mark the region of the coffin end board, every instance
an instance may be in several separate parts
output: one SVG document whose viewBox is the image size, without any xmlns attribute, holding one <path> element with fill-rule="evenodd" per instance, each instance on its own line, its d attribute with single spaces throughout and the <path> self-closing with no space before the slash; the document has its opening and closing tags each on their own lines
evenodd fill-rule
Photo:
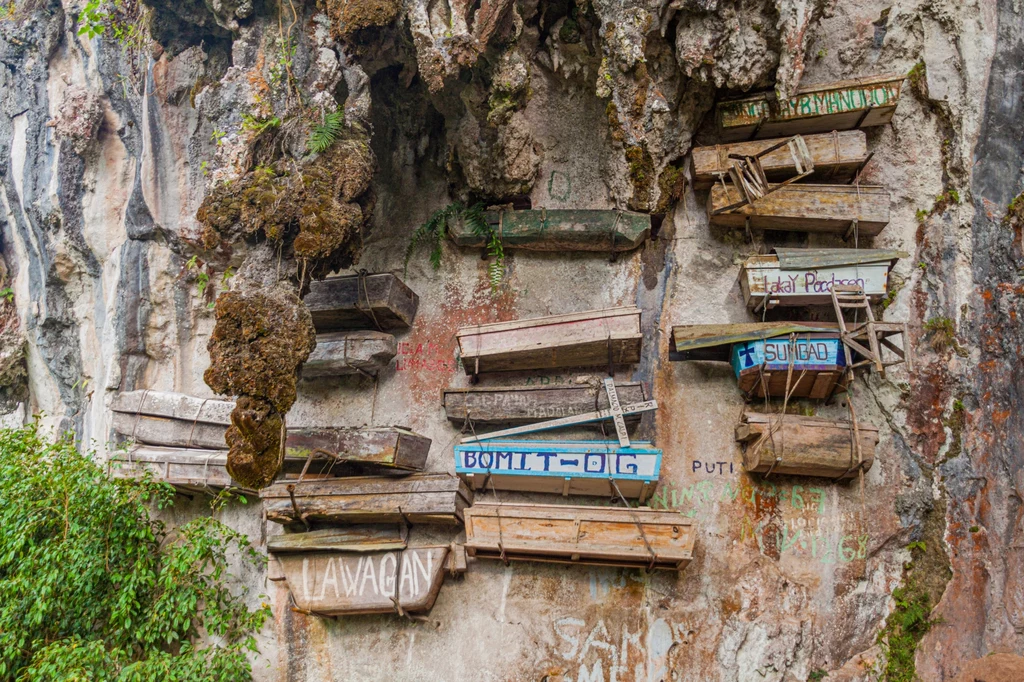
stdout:
<svg viewBox="0 0 1024 682">
<path fill-rule="evenodd" d="M 419 297 L 395 275 L 388 273 L 335 277 L 312 283 L 304 302 L 310 310 L 317 332 L 327 332 L 357 329 L 376 329 L 386 331 L 406 329 L 410 327 L 418 309 Z"/>
<path fill-rule="evenodd" d="M 396 613 L 404 612 L 417 613 L 429 611 L 435 602 L 449 565 L 449 546 L 428 546 L 393 550 L 362 552 L 344 551 L 318 551 L 280 554 L 276 556 L 298 609 L 312 615 L 329 616 Z"/>
</svg>

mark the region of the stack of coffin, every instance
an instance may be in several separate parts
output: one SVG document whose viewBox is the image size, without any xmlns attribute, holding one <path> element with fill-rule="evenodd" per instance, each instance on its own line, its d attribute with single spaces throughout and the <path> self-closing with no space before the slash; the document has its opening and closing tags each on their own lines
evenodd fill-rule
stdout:
<svg viewBox="0 0 1024 682">
<path fill-rule="evenodd" d="M 360 374 L 367 376 L 375 376 L 392 361 L 397 351 L 397 344 L 391 332 L 408 329 L 412 323 L 418 307 L 418 296 L 393 274 L 383 273 L 335 277 L 312 283 L 304 302 L 310 310 L 317 333 L 317 347 L 303 366 L 302 375 L 309 378 Z"/>
<path fill-rule="evenodd" d="M 463 365 L 468 376 L 489 372 L 621 365 L 639 363 L 643 338 L 640 325 L 640 310 L 634 306 L 479 325 L 460 329 L 457 333 L 457 340 Z"/>
<path fill-rule="evenodd" d="M 898 102 L 903 76 L 884 76 L 801 88 L 788 100 L 773 102 L 766 93 L 718 103 L 716 117 L 724 144 L 693 150 L 695 186 L 711 188 L 707 202 L 711 222 L 720 226 L 839 234 L 845 237 L 877 235 L 889 221 L 889 193 L 879 186 L 834 184 L 857 174 L 870 157 L 860 128 L 889 123 Z M 760 155 L 759 168 L 768 185 L 763 196 L 752 195 L 744 189 L 726 181 L 735 159 Z M 798 179 L 809 181 L 789 184 L 802 169 L 785 150 L 785 139 L 767 139 L 800 134 L 814 170 L 810 178 L 801 172 Z"/>
<path fill-rule="evenodd" d="M 844 386 L 845 361 L 838 326 L 834 323 L 768 322 L 712 325 L 685 325 L 673 327 L 670 354 L 670 360 L 708 361 L 727 362 L 731 364 L 741 390 L 749 397 L 805 397 L 817 399 L 828 399 L 837 387 Z"/>
<path fill-rule="evenodd" d="M 126 454 L 113 456 L 119 475 L 133 475 L 143 468 L 152 471 L 158 478 L 183 489 L 206 489 L 234 485 L 225 467 L 226 453 L 225 435 L 234 405 L 231 401 L 204 399 L 177 393 L 141 390 L 117 394 L 112 401 L 113 430 L 133 442 Z M 305 468 L 305 478 L 317 478 L 348 473 L 398 473 L 423 470 L 431 441 L 402 427 L 387 427 L 333 427 L 291 428 L 287 430 L 284 478 L 295 478 Z"/>
<path fill-rule="evenodd" d="M 270 540 L 267 547 L 300 610 L 313 614 L 330 616 L 372 613 L 412 613 L 430 610 L 443 581 L 445 568 L 454 575 L 465 571 L 464 550 L 456 545 L 408 545 L 407 526 L 421 524 L 460 525 L 474 494 L 460 479 L 445 473 L 428 473 L 420 471 L 403 476 L 364 476 L 277 482 L 260 492 L 267 518 L 291 531 Z"/>
<path fill-rule="evenodd" d="M 624 252 L 634 250 L 649 237 L 651 232 L 651 217 L 647 214 L 624 211 L 600 210 L 507 210 L 485 211 L 484 218 L 506 248 L 561 252 L 572 251 Z M 449 229 L 449 236 L 455 244 L 465 247 L 485 247 L 486 239 L 463 221 Z"/>
</svg>

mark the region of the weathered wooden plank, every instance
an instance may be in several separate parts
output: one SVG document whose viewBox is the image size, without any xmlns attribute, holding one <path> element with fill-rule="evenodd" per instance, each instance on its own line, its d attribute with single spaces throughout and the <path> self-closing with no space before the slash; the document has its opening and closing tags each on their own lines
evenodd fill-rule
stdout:
<svg viewBox="0 0 1024 682">
<path fill-rule="evenodd" d="M 117 393 L 112 397 L 111 408 L 113 412 L 154 416 L 186 421 L 226 425 L 230 424 L 230 415 L 235 405 L 233 401 L 212 398 L 204 399 L 180 393 L 149 390 L 148 389 Z"/>
<path fill-rule="evenodd" d="M 776 306 L 798 306 L 820 304 L 831 304 L 831 292 L 834 285 L 860 286 L 868 297 L 875 301 L 883 298 L 887 292 L 888 274 L 895 260 L 885 257 L 873 262 L 828 265 L 797 270 L 783 268 L 776 254 L 750 256 L 743 264 L 740 275 L 740 284 L 747 307 L 759 309 L 764 306 L 770 309 Z M 892 252 L 880 251 L 887 257 Z"/>
<path fill-rule="evenodd" d="M 322 529 L 305 532 L 286 533 L 270 537 L 267 541 L 267 550 L 273 554 L 300 553 L 315 551 L 333 551 L 368 552 L 405 549 L 407 545 L 398 526 L 386 526 L 374 525 Z"/>
<path fill-rule="evenodd" d="M 112 426 L 116 432 L 128 437 L 136 442 L 169 447 L 217 449 L 227 448 L 225 440 L 227 425 L 145 415 L 139 415 L 115 411 L 112 415 Z"/>
<path fill-rule="evenodd" d="M 732 141 L 846 130 L 886 124 L 891 121 L 900 96 L 904 75 L 885 75 L 823 84 L 801 86 L 792 97 L 786 100 L 774 101 L 773 93 L 760 93 L 738 99 L 720 102 L 715 110 L 722 141 Z"/>
<path fill-rule="evenodd" d="M 570 495 L 594 495 L 617 499 L 619 495 L 644 502 L 659 480 L 662 450 L 649 447 L 650 443 L 636 443 L 629 447 L 622 447 L 615 441 L 523 441 L 505 440 L 454 446 L 456 473 L 475 490 L 490 489 Z"/>
<path fill-rule="evenodd" d="M 371 523 L 431 523 L 453 525 L 461 523 L 464 509 L 472 502 L 473 493 L 458 477 L 441 473 L 418 473 L 403 477 L 383 477 L 367 476 L 304 481 L 293 483 L 278 482 L 264 489 L 260 493 L 268 519 L 283 524 L 295 524 L 304 521 L 322 521 L 346 524 Z"/>
<path fill-rule="evenodd" d="M 872 466 L 879 437 L 877 428 L 866 422 L 858 422 L 856 432 L 860 439 L 860 454 L 855 449 L 855 431 L 851 422 L 817 417 L 805 417 L 797 415 L 770 415 L 747 412 L 735 430 L 736 440 L 744 444 L 743 457 L 744 468 L 749 472 L 764 473 L 770 470 L 776 474 L 820 476 L 831 478 L 854 478 L 861 468 L 866 472 Z"/>
<path fill-rule="evenodd" d="M 376 329 L 385 331 L 408 328 L 412 323 L 418 307 L 419 297 L 395 275 L 388 273 L 335 277 L 312 283 L 304 302 L 311 312 L 314 324 L 318 332 L 326 332 L 353 329 Z"/>
<path fill-rule="evenodd" d="M 317 334 L 317 346 L 302 368 L 302 377 L 309 378 L 340 376 L 360 373 L 373 376 L 388 366 L 397 353 L 397 344 L 393 335 L 381 332 L 365 330 Z"/>
<path fill-rule="evenodd" d="M 633 306 L 474 326 L 460 329 L 457 334 L 462 363 L 468 375 L 484 372 L 595 366 L 613 364 L 632 364 L 639 362 L 643 336 L 640 330 L 640 310 Z"/>
<path fill-rule="evenodd" d="M 814 173 L 808 178 L 812 181 L 825 182 L 838 182 L 852 178 L 868 157 L 865 133 L 859 130 L 846 131 L 804 136 L 804 141 L 814 163 Z M 694 189 L 708 189 L 726 175 L 733 162 L 728 155 L 733 154 L 752 156 L 776 144 L 780 140 L 769 139 L 693 148 L 692 153 Z M 762 167 L 768 180 L 780 182 L 796 175 L 797 170 L 789 150 L 784 147 L 761 157 Z"/>
<path fill-rule="evenodd" d="M 779 337 L 787 337 L 791 334 L 825 333 L 838 334 L 838 325 L 834 322 L 761 322 L 755 323 L 700 324 L 673 326 L 670 348 L 670 360 L 716 361 L 731 362 L 733 344 Z"/>
<path fill-rule="evenodd" d="M 114 452 L 109 459 L 110 472 L 116 477 L 127 478 L 137 477 L 147 470 L 153 473 L 155 479 L 172 485 L 176 488 L 187 491 L 204 490 L 217 490 L 227 487 L 243 489 L 241 485 L 232 479 L 226 469 L 227 450 L 212 450 L 158 447 L 154 446 L 133 446 L 125 452 Z M 281 476 L 285 478 L 297 476 L 305 463 L 305 458 L 285 457 Z"/>
<path fill-rule="evenodd" d="M 656 511 L 646 508 L 623 508 L 514 504 L 478 503 L 466 511 L 466 548 L 470 556 L 564 563 L 683 569 L 692 557 L 695 535 L 692 522 L 677 513 Z"/>
<path fill-rule="evenodd" d="M 737 187 L 718 183 L 712 187 L 707 201 L 711 224 L 729 227 L 743 227 L 749 217 L 751 228 L 807 232 L 823 232 L 845 234 L 851 230 L 852 221 L 857 220 L 857 233 L 863 237 L 877 236 L 889 222 L 889 192 L 878 186 L 793 184 L 782 187 L 752 204 L 744 205 L 729 212 L 713 215 L 714 211 L 740 201 L 741 193 Z"/>
<path fill-rule="evenodd" d="M 482 387 L 463 389 L 447 389 L 442 392 L 443 402 L 447 417 L 452 423 L 460 426 L 466 423 L 467 413 L 475 425 L 521 425 L 582 414 L 590 411 L 608 409 L 608 397 L 598 383 L 549 386 L 498 387 Z M 644 402 L 646 397 L 642 384 L 638 382 L 617 382 L 616 387 L 621 403 L 628 404 Z M 640 422 L 641 414 L 625 416 L 627 426 L 634 426 Z M 586 426 L 600 429 L 600 424 L 593 423 Z"/>
<path fill-rule="evenodd" d="M 407 548 L 402 551 L 387 551 L 364 553 L 332 551 L 277 555 L 276 559 L 283 571 L 290 591 L 299 610 L 316 615 L 328 616 L 385 613 L 417 613 L 430 611 L 443 582 L 449 546 Z"/>
<path fill-rule="evenodd" d="M 617 252 L 634 250 L 650 236 L 651 222 L 650 215 L 626 211 L 602 210 L 509 210 L 485 212 L 485 218 L 501 239 L 505 247 L 544 251 L 584 251 Z M 450 238 L 458 245 L 465 247 L 484 247 L 484 239 L 474 233 L 471 227 L 461 222 L 449 229 Z"/>
<path fill-rule="evenodd" d="M 305 458 L 311 451 L 320 451 L 332 455 L 343 462 L 414 471 L 421 471 L 425 466 L 432 440 L 402 427 L 392 426 L 388 427 L 305 427 L 288 429 L 286 441 L 286 453 L 290 456 Z"/>
</svg>

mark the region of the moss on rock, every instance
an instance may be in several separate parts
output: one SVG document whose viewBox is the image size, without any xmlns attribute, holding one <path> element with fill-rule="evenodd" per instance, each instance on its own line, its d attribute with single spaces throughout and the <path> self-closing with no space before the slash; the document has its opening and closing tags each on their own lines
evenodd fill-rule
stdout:
<svg viewBox="0 0 1024 682">
<path fill-rule="evenodd" d="M 387 26 L 397 18 L 401 9 L 400 3 L 395 0 L 326 0 L 326 11 L 332 22 L 332 31 L 336 37 L 344 39 L 356 32 L 366 28 Z"/>
<path fill-rule="evenodd" d="M 625 151 L 630 181 L 634 190 L 628 203 L 629 209 L 644 211 L 650 209 L 651 191 L 655 177 L 655 171 L 654 162 L 648 150 L 645 142 L 638 145 L 627 146 Z"/>
<path fill-rule="evenodd" d="M 668 165 L 662 171 L 658 178 L 659 197 L 654 212 L 659 214 L 667 212 L 674 204 L 682 199 L 687 185 L 686 175 L 682 166 Z"/>
<path fill-rule="evenodd" d="M 316 345 L 316 334 L 309 311 L 296 295 L 282 287 L 245 292 L 231 291 L 220 295 L 215 306 L 216 324 L 207 347 L 212 363 L 203 376 L 205 381 L 216 393 L 239 396 L 226 437 L 229 448 L 227 467 L 233 478 L 244 486 L 258 489 L 270 484 L 279 469 L 283 452 L 282 434 L 285 415 L 295 401 L 297 373 Z"/>
</svg>

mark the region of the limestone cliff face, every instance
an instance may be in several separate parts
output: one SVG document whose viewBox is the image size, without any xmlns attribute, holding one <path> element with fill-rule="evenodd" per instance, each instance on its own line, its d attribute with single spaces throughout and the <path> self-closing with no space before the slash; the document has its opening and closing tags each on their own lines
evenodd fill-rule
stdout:
<svg viewBox="0 0 1024 682">
<path fill-rule="evenodd" d="M 356 268 L 400 272 L 411 231 L 450 200 L 531 201 L 535 208 L 626 208 L 667 214 L 656 240 L 612 262 L 598 255 L 509 253 L 508 287 L 492 297 L 479 254 L 446 246 L 440 271 L 414 258 L 404 279 L 421 296 L 420 315 L 400 342 L 397 363 L 378 379 L 302 379 L 289 425 L 404 424 L 434 439 L 428 469 L 451 470 L 455 432 L 439 411 L 438 389 L 468 384 L 456 369 L 453 332 L 466 324 L 635 303 L 644 310 L 645 358 L 627 377 L 648 383 L 662 407 L 640 427 L 666 454 L 655 507 L 679 510 L 699 524 L 696 558 L 682 575 L 475 561 L 465 581 L 446 583 L 426 623 L 381 616 L 325 620 L 292 612 L 285 588 L 258 575 L 245 576 L 273 597 L 276 621 L 262 634 L 259 680 L 803 680 L 819 669 L 840 680 L 875 680 L 885 661 L 876 639 L 894 605 L 891 592 L 910 578 L 929 592 L 943 621 L 922 639 L 915 658 L 922 680 L 952 680 L 968 662 L 992 652 L 1024 653 L 1024 394 L 1020 216 L 1007 218 L 1007 206 L 1024 188 L 1024 11 L 1010 0 L 829 3 L 825 0 L 482 0 L 328 0 L 324 3 L 168 2 L 117 10 L 157 42 L 80 34 L 82 3 L 71 0 L 18 0 L 0 21 L 0 289 L 11 287 L 14 301 L 0 303 L 0 405 L 6 424 L 43 414 L 44 423 L 104 446 L 112 437 L 108 407 L 113 392 L 145 388 L 212 396 L 204 382 L 215 295 L 236 285 L 225 271 L 252 278 L 296 263 L 249 239 L 204 249 L 196 213 L 206 196 L 265 162 L 259 125 L 278 115 L 283 143 L 301 151 L 307 124 L 336 109 L 368 134 L 377 172 L 358 206 L 368 215 Z M 859 486 L 781 477 L 769 482 L 743 474 L 732 428 L 743 403 L 729 370 L 667 362 L 668 328 L 677 323 L 751 321 L 736 286 L 737 261 L 756 250 L 744 232 L 709 227 L 702 193 L 674 181 L 692 146 L 717 142 L 711 112 L 718 96 L 771 87 L 782 97 L 801 84 L 910 72 L 893 124 L 866 131 L 874 156 L 861 178 L 892 192 L 892 221 L 872 245 L 911 252 L 894 270 L 886 319 L 910 321 L 916 366 L 858 380 L 852 399 L 859 417 L 880 426 L 877 463 Z M 269 531 L 251 506 L 228 509 L 225 517 L 262 543 Z M 569 381 L 565 374 L 512 376 L 513 385 Z M 800 236 L 791 246 L 845 246 L 833 236 Z M 845 399 L 820 407 L 819 414 L 844 417 Z M 908 544 L 920 541 L 928 548 L 910 570 Z M 180 518 L 204 510 L 183 500 Z"/>
</svg>

